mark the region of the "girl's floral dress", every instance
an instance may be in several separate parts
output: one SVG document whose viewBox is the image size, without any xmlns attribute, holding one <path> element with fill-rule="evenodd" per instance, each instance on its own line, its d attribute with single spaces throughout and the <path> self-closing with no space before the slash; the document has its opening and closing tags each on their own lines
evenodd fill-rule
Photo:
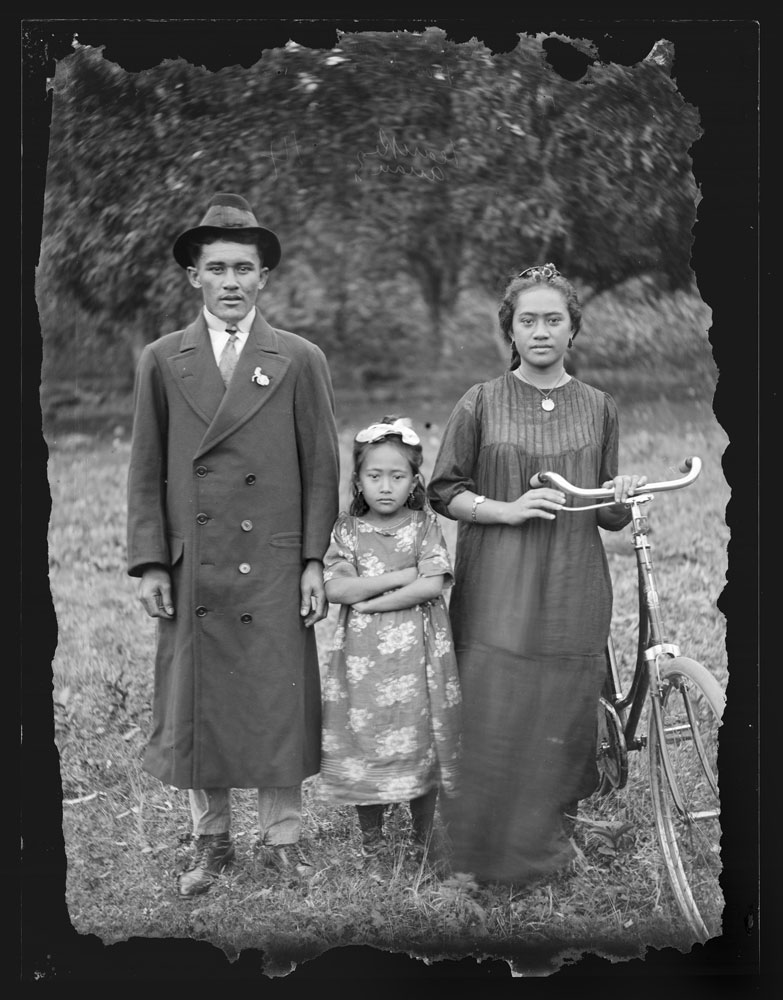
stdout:
<svg viewBox="0 0 783 1000">
<path fill-rule="evenodd" d="M 337 803 L 362 804 L 397 802 L 414 798 L 439 785 L 447 795 L 455 792 L 460 732 L 460 690 L 447 610 L 442 595 L 435 600 L 403 610 L 364 614 L 347 605 L 341 605 L 327 674 L 322 687 L 323 733 L 319 789 L 322 797 Z M 410 511 L 407 517 L 387 528 L 379 528 L 355 516 L 342 514 L 336 522 L 324 564 L 324 580 L 345 576 L 374 576 L 416 565 L 420 576 L 445 575 L 448 587 L 452 582 L 451 562 L 435 515 L 429 511 Z"/>
</svg>

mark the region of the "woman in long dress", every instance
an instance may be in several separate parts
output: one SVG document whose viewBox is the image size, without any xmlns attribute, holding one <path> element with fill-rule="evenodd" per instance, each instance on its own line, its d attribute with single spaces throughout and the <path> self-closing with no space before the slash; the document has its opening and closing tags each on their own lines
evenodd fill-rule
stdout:
<svg viewBox="0 0 783 1000">
<path fill-rule="evenodd" d="M 580 328 L 581 310 L 573 286 L 550 264 L 521 271 L 507 286 L 499 312 L 500 326 L 513 345 L 511 369 L 493 380 L 475 385 L 458 401 L 446 427 L 428 490 L 434 510 L 459 522 L 450 615 L 463 699 L 463 747 L 460 793 L 446 812 L 455 868 L 485 880 L 522 883 L 561 868 L 574 856 L 569 831 L 580 799 L 592 793 L 598 780 L 595 761 L 596 711 L 605 672 L 605 653 L 612 607 L 611 579 L 599 529 L 619 530 L 631 519 L 622 502 L 645 477 L 618 475 L 618 416 L 613 398 L 567 374 L 563 360 Z M 556 488 L 529 488 L 532 475 L 552 470 L 580 487 L 615 486 L 615 505 L 579 513 L 565 511 L 566 496 Z"/>
</svg>

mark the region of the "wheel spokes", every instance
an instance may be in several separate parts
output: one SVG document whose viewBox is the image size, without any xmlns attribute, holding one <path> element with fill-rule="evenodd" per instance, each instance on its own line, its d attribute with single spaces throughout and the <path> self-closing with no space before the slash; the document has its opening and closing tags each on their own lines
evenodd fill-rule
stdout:
<svg viewBox="0 0 783 1000">
<path fill-rule="evenodd" d="M 721 833 L 717 773 L 717 747 L 721 705 L 714 689 L 715 685 L 705 668 L 688 660 L 679 670 L 673 663 L 665 669 L 660 708 L 662 729 L 650 725 L 651 774 L 656 825 L 664 858 L 678 905 L 691 926 L 702 941 L 719 928 L 722 905 L 719 877 L 721 869 L 720 846 Z"/>
</svg>

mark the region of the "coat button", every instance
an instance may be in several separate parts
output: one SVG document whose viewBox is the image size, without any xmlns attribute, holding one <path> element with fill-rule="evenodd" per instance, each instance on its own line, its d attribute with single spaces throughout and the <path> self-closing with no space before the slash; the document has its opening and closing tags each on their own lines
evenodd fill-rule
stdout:
<svg viewBox="0 0 783 1000">
<path fill-rule="evenodd" d="M 207 615 L 207 609 L 203 606 L 198 606 L 195 612 L 198 617 L 203 617 Z"/>
<path fill-rule="evenodd" d="M 203 477 L 207 475 L 207 468 L 204 466 L 198 466 L 195 471 L 198 477 Z"/>
<path fill-rule="evenodd" d="M 239 572 L 243 574 L 247 574 L 251 572 L 251 567 L 249 563 L 244 562 L 239 564 L 238 568 Z"/>
<path fill-rule="evenodd" d="M 241 523 L 241 527 L 243 531 L 248 532 L 252 530 L 253 526 L 253 521 L 245 519 Z"/>
<path fill-rule="evenodd" d="M 196 517 L 197 523 L 201 525 L 206 524 L 209 519 L 205 513 L 199 513 Z"/>
<path fill-rule="evenodd" d="M 256 482 L 256 476 L 253 474 L 247 474 L 245 479 L 246 484 L 251 485 Z"/>
<path fill-rule="evenodd" d="M 240 615 L 240 621 L 246 624 L 252 622 L 252 615 L 247 613 Z"/>
</svg>

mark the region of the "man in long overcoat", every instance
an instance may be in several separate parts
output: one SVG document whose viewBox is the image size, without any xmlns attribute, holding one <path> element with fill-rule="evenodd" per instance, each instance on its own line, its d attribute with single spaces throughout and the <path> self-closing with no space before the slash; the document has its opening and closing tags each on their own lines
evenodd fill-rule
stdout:
<svg viewBox="0 0 783 1000">
<path fill-rule="evenodd" d="M 301 781 L 318 771 L 320 760 L 320 684 L 314 626 L 328 611 L 321 568 L 338 505 L 338 450 L 332 386 L 326 359 L 319 347 L 292 333 L 270 327 L 256 307 L 256 296 L 281 257 L 277 235 L 260 226 L 245 199 L 229 194 L 214 197 L 200 225 L 181 234 L 173 246 L 174 257 L 203 296 L 203 308 L 193 323 L 146 346 L 136 375 L 133 437 L 128 482 L 128 573 L 140 578 L 139 597 L 148 614 L 158 620 L 152 732 L 142 765 L 166 784 L 189 790 L 196 848 L 192 867 L 179 877 L 179 894 L 189 897 L 206 891 L 235 854 L 230 835 L 230 789 L 258 788 L 259 837 L 269 861 L 301 875 L 313 870 L 300 845 Z"/>
</svg>

